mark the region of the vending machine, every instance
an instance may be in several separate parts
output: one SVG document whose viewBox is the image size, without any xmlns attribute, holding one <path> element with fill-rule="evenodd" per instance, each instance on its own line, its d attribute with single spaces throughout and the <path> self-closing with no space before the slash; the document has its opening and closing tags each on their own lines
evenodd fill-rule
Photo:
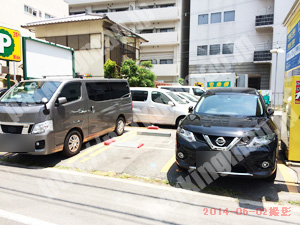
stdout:
<svg viewBox="0 0 300 225">
<path fill-rule="evenodd" d="M 291 73 L 286 73 L 284 85 L 284 93 L 283 100 L 284 104 L 282 118 L 281 141 L 281 146 L 288 160 L 293 161 L 300 161 L 300 75 L 294 75 Z"/>
</svg>

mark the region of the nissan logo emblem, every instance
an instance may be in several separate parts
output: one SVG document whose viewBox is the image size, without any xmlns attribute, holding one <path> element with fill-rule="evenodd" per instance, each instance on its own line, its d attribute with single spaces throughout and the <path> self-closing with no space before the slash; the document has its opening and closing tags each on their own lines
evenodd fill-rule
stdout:
<svg viewBox="0 0 300 225">
<path fill-rule="evenodd" d="M 222 137 L 220 137 L 215 140 L 217 141 L 215 141 L 218 146 L 224 146 L 226 143 L 225 139 Z"/>
</svg>

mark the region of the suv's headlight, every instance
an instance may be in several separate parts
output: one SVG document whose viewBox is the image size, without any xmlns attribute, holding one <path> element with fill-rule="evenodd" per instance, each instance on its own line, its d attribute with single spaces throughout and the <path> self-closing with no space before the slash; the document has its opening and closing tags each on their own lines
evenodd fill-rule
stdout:
<svg viewBox="0 0 300 225">
<path fill-rule="evenodd" d="M 196 140 L 193 133 L 189 131 L 185 130 L 182 128 L 178 127 L 177 132 L 177 133 L 185 139 L 190 142 L 195 142 Z"/>
<path fill-rule="evenodd" d="M 250 147 L 259 147 L 270 144 L 271 142 L 275 140 L 276 136 L 276 134 L 274 133 L 272 134 L 266 135 L 264 136 L 254 137 L 247 146 Z"/>
<path fill-rule="evenodd" d="M 51 120 L 47 121 L 41 123 L 35 124 L 33 129 L 32 132 L 34 134 L 39 134 L 47 132 L 53 131 L 53 121 Z"/>
</svg>

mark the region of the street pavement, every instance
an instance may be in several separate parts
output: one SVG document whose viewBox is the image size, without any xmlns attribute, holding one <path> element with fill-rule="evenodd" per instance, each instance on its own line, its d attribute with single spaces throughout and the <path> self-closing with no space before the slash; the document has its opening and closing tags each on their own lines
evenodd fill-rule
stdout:
<svg viewBox="0 0 300 225">
<path fill-rule="evenodd" d="M 174 156 L 175 146 L 175 138 L 176 130 L 172 127 L 164 127 L 158 130 L 149 130 L 145 128 L 137 127 L 127 127 L 124 135 L 117 137 L 113 133 L 90 142 L 84 145 L 82 151 L 76 156 L 70 158 L 66 158 L 59 153 L 47 156 L 37 156 L 3 153 L 0 157 L 0 161 L 7 163 L 9 165 L 20 164 L 27 167 L 35 166 L 42 168 L 57 168 L 65 170 L 78 171 L 97 174 L 107 176 L 118 177 L 124 179 L 137 179 L 144 182 L 168 184 L 174 187 L 199 192 L 208 193 L 220 196 L 227 196 L 235 198 L 238 203 L 245 199 L 256 201 L 261 205 L 266 201 L 284 203 L 291 201 L 300 201 L 298 175 L 300 171 L 294 168 L 286 167 L 279 159 L 279 168 L 275 182 L 271 183 L 261 180 L 234 178 L 224 177 L 205 184 L 205 187 L 201 186 L 196 182 L 193 171 L 182 171 L 177 167 Z M 103 142 L 109 138 L 113 138 L 117 141 L 109 146 L 105 146 Z M 141 144 L 145 144 L 140 148 L 136 147 Z"/>
<path fill-rule="evenodd" d="M 0 188 L 0 224 L 64 224 L 126 224 L 231 224 L 299 224 L 300 212 L 300 207 L 273 203 L 260 203 L 245 200 L 237 201 L 232 198 L 224 197 L 179 189 L 166 186 L 92 175 L 79 172 L 54 169 L 50 168 L 20 167 L 8 165 L 0 165 L 0 177 L 1 181 Z"/>
</svg>

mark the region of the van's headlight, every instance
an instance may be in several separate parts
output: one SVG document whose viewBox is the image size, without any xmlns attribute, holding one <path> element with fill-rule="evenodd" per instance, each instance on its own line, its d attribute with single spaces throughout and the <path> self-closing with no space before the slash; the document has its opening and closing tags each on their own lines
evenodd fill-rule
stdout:
<svg viewBox="0 0 300 225">
<path fill-rule="evenodd" d="M 33 130 L 32 129 L 32 134 L 39 134 L 48 132 L 53 131 L 53 121 L 51 120 L 47 121 L 41 123 L 35 124 Z"/>
<path fill-rule="evenodd" d="M 185 139 L 190 142 L 195 142 L 196 140 L 193 133 L 182 128 L 178 127 L 177 132 L 177 133 Z"/>
<path fill-rule="evenodd" d="M 274 132 L 273 134 L 269 134 L 264 136 L 254 137 L 247 146 L 250 147 L 259 147 L 270 144 L 270 143 L 274 141 L 276 137 L 276 135 Z"/>
</svg>

